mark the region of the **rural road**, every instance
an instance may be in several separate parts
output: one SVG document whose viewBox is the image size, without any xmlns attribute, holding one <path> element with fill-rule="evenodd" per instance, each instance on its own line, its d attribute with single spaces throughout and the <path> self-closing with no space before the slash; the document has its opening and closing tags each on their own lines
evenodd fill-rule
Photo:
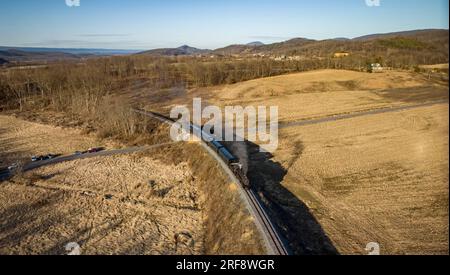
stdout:
<svg viewBox="0 0 450 275">
<path fill-rule="evenodd" d="M 167 143 L 159 144 L 151 146 L 133 147 L 129 148 L 103 151 L 95 153 L 88 153 L 81 155 L 75 155 L 63 156 L 48 160 L 35 162 L 32 162 L 25 164 L 22 170 L 25 172 L 40 168 L 45 166 L 52 165 L 59 163 L 77 160 L 84 159 L 99 157 L 113 156 L 116 155 L 130 154 L 158 148 L 171 144 L 172 143 Z M 0 172 L 0 180 L 3 180 L 7 178 L 12 175 L 8 169 L 2 169 Z"/>
<path fill-rule="evenodd" d="M 449 103 L 449 99 L 424 103 L 413 105 L 393 107 L 384 108 L 366 111 L 355 112 L 351 113 L 331 116 L 322 118 L 301 120 L 302 121 L 284 122 L 280 122 L 279 129 L 312 125 L 343 120 L 360 117 L 379 114 L 397 112 L 419 108 L 433 106 L 438 104 L 442 104 Z"/>
</svg>

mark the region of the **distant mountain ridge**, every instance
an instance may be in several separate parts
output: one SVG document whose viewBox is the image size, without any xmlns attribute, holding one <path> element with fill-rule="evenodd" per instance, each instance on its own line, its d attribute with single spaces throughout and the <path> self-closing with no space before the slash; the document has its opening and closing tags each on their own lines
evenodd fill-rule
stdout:
<svg viewBox="0 0 450 275">
<path fill-rule="evenodd" d="M 17 50 L 25 52 L 40 53 L 47 53 L 49 52 L 54 53 L 58 52 L 59 53 L 65 53 L 77 55 L 114 55 L 131 54 L 140 52 L 140 50 L 113 49 L 109 49 L 87 48 L 57 48 L 35 47 L 16 47 L 0 46 L 0 51 Z"/>
<path fill-rule="evenodd" d="M 420 29 L 422 30 L 417 30 L 405 31 L 397 32 L 383 33 L 367 35 L 354 38 L 351 40 L 358 41 L 366 41 L 376 39 L 383 39 L 395 37 L 399 36 L 406 37 L 410 37 L 423 38 L 431 36 L 444 35 L 448 35 L 449 31 L 450 30 L 438 29 Z"/>
<path fill-rule="evenodd" d="M 259 41 L 254 41 L 256 42 L 251 42 L 245 45 L 250 46 L 261 46 L 265 45 L 264 43 Z"/>
<path fill-rule="evenodd" d="M 141 51 L 136 50 L 126 50 L 83 48 L 45 48 L 23 47 L 14 47 L 0 46 L 0 58 L 9 62 L 27 62 L 69 60 L 74 60 L 88 57 L 122 55 L 133 54 Z"/>
<path fill-rule="evenodd" d="M 183 45 L 183 46 L 176 48 L 167 48 L 157 49 L 141 52 L 138 54 L 143 55 L 150 55 L 169 56 L 181 56 L 188 55 L 205 54 L 211 52 L 211 50 L 201 49 L 196 48 L 188 46 L 189 45 Z"/>
<path fill-rule="evenodd" d="M 146 51 L 128 50 L 92 49 L 48 48 L 0 47 L 0 62 L 4 63 L 19 62 L 44 61 L 73 60 L 98 56 L 128 55 L 132 54 L 158 56 L 181 56 L 204 55 L 240 55 L 283 56 L 312 57 L 329 56 L 336 52 L 345 51 L 362 56 L 375 49 L 379 52 L 408 51 L 429 51 L 428 56 L 440 56 L 439 60 L 448 59 L 449 37 L 449 30 L 443 29 L 426 29 L 379 34 L 372 34 L 351 39 L 345 38 L 337 38 L 322 40 L 316 40 L 305 38 L 295 38 L 282 42 L 267 44 L 257 41 L 246 44 L 237 44 L 213 50 L 196 48 L 186 45 L 176 48 L 169 48 L 155 49 Z"/>
<path fill-rule="evenodd" d="M 14 62 L 27 62 L 46 61 L 69 60 L 74 60 L 82 58 L 84 56 L 69 53 L 59 52 L 52 52 L 48 51 L 46 52 L 30 51 L 26 51 L 15 49 L 0 49 L 0 59 L 5 60 L 9 63 Z"/>
<path fill-rule="evenodd" d="M 375 47 L 393 48 L 397 47 L 402 43 L 380 43 L 386 40 L 393 39 L 400 37 L 412 40 L 417 40 L 423 44 L 435 43 L 435 47 L 448 47 L 448 37 L 449 31 L 441 29 L 425 29 L 423 30 L 416 30 L 379 34 L 375 34 L 358 37 L 352 39 L 343 37 L 339 37 L 331 39 L 319 40 L 304 38 L 294 38 L 286 41 L 269 44 L 265 44 L 258 41 L 245 44 L 236 44 L 213 50 L 202 50 L 185 46 L 179 48 L 169 49 L 156 49 L 139 53 L 141 54 L 156 55 L 165 56 L 207 54 L 222 55 L 246 55 L 250 54 L 281 55 L 295 55 L 303 52 L 318 53 L 337 51 L 352 51 L 359 50 L 363 47 L 368 48 L 372 46 Z M 420 45 L 420 43 L 415 44 Z"/>
</svg>

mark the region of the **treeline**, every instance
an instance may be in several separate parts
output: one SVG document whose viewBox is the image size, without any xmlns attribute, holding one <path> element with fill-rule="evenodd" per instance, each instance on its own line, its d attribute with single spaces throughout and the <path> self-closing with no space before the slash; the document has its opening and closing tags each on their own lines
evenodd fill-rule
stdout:
<svg viewBox="0 0 450 275">
<path fill-rule="evenodd" d="M 192 62 L 185 64 L 184 72 L 186 73 L 186 79 L 189 86 L 199 87 L 226 84 L 232 84 L 253 79 L 274 76 L 294 72 L 298 72 L 322 68 L 326 63 L 322 61 L 303 61 L 303 62 L 284 60 L 285 61 L 276 61 L 268 59 L 250 59 L 246 60 L 210 62 Z"/>
<path fill-rule="evenodd" d="M 131 105 L 126 96 L 119 95 L 127 89 L 132 90 L 135 84 L 144 83 L 149 90 L 158 90 L 174 87 L 197 87 L 231 83 L 262 77 L 277 75 L 289 72 L 318 68 L 321 64 L 293 62 L 277 62 L 270 60 L 224 60 L 214 61 L 206 60 L 200 61 L 190 58 L 183 57 L 175 58 L 160 58 L 136 56 L 91 59 L 78 63 L 73 61 L 54 64 L 44 67 L 24 69 L 17 69 L 11 68 L 0 71 L 0 109 L 5 110 L 32 111 L 47 110 L 66 113 L 70 116 L 90 123 L 103 137 L 112 136 L 119 136 L 126 139 L 148 132 L 147 123 L 131 111 Z"/>
<path fill-rule="evenodd" d="M 0 96 L 3 108 L 17 108 L 21 110 L 26 106 L 33 105 L 43 108 L 50 107 L 58 111 L 72 111 L 81 109 L 88 113 L 96 109 L 99 101 L 106 96 L 117 90 L 133 86 L 134 82 L 139 79 L 145 80 L 149 88 L 160 89 L 182 86 L 188 88 L 209 86 L 235 83 L 258 78 L 274 76 L 289 73 L 320 69 L 343 69 L 365 71 L 368 64 L 376 62 L 388 67 L 406 69 L 412 69 L 418 65 L 442 63 L 448 62 L 448 56 L 424 52 L 420 55 L 415 55 L 415 51 L 399 50 L 392 50 L 382 54 L 375 46 L 372 53 L 360 54 L 356 53 L 344 58 L 318 57 L 320 52 L 310 52 L 311 58 L 303 58 L 299 60 L 292 60 L 286 59 L 277 61 L 267 58 L 248 58 L 238 59 L 226 58 L 218 59 L 182 57 L 165 57 L 136 56 L 89 59 L 81 63 L 71 62 L 64 62 L 50 65 L 44 68 L 26 69 L 6 69 L 0 75 Z"/>
<path fill-rule="evenodd" d="M 411 69 L 419 65 L 427 65 L 443 63 L 448 63 L 448 50 L 449 48 L 448 39 L 441 36 L 436 37 L 427 37 L 427 40 L 410 37 L 395 37 L 362 41 L 334 40 L 327 40 L 310 43 L 300 47 L 286 48 L 288 49 L 284 54 L 291 56 L 300 56 L 308 58 L 322 57 L 329 58 L 335 53 L 340 52 L 346 52 L 350 53 L 350 57 L 342 58 L 336 65 L 356 70 L 361 65 L 358 65 L 376 61 L 374 60 L 381 60 L 384 66 L 401 69 Z"/>
<path fill-rule="evenodd" d="M 412 68 L 417 65 L 448 62 L 448 55 L 440 55 L 424 52 L 418 57 L 413 50 L 391 51 L 382 53 L 375 47 L 372 52 L 364 54 L 352 54 L 346 58 L 319 57 L 321 49 L 315 48 L 308 57 L 297 60 L 282 59 L 277 61 L 267 58 L 213 58 L 130 56 L 89 59 L 82 62 L 68 61 L 32 69 L 17 69 L 11 68 L 0 71 L 0 109 L 15 109 L 20 111 L 38 109 L 48 109 L 73 115 L 85 120 L 96 121 L 96 128 L 101 129 L 103 136 L 120 135 L 126 137 L 137 135 L 148 130 L 143 122 L 130 111 L 130 105 L 125 97 L 119 96 L 120 92 L 128 89 L 132 90 L 136 83 L 144 83 L 149 90 L 161 90 L 173 87 L 192 88 L 235 83 L 252 79 L 324 68 L 358 70 L 366 70 L 368 64 L 375 62 L 394 68 Z"/>
<path fill-rule="evenodd" d="M 125 58 L 113 58 L 111 59 L 101 59 L 89 60 L 82 64 L 67 62 L 51 65 L 45 68 L 29 69 L 10 69 L 0 72 L 0 108 L 4 110 L 33 111 L 39 111 L 48 110 L 65 113 L 82 121 L 92 123 L 102 136 L 120 136 L 124 138 L 131 138 L 147 131 L 146 124 L 132 112 L 126 100 L 116 96 L 114 92 L 128 86 L 127 79 L 137 73 L 131 62 Z"/>
<path fill-rule="evenodd" d="M 182 86 L 188 88 L 210 86 L 224 84 L 231 84 L 257 78 L 274 76 L 287 73 L 304 71 L 323 68 L 344 68 L 351 69 L 354 64 L 347 64 L 341 60 L 316 60 L 294 61 L 287 60 L 279 61 L 258 58 L 239 60 L 198 61 L 197 59 L 183 57 L 177 58 L 162 58 L 129 56 L 93 59 L 86 60 L 82 63 L 70 62 L 63 62 L 33 69 L 5 69 L 0 75 L 0 96 L 2 108 L 16 108 L 20 110 L 27 108 L 50 108 L 57 111 L 82 113 L 89 114 L 96 111 L 101 101 L 115 92 L 127 88 L 131 89 L 137 80 L 144 80 L 149 89 L 162 89 Z"/>
</svg>

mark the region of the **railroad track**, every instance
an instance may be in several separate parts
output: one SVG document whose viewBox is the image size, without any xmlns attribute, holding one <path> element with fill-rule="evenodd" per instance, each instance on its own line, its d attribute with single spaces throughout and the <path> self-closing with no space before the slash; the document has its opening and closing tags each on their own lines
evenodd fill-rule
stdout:
<svg viewBox="0 0 450 275">
<path fill-rule="evenodd" d="M 243 189 L 250 201 L 251 207 L 254 208 L 253 212 L 257 213 L 255 217 L 258 221 L 259 226 L 263 228 L 263 232 L 265 236 L 269 240 L 265 240 L 266 246 L 270 246 L 270 254 L 277 255 L 289 255 L 290 253 L 285 242 L 282 238 L 275 226 L 270 219 L 265 210 L 254 191 L 252 190 Z"/>
<path fill-rule="evenodd" d="M 272 255 L 290 255 L 291 253 L 285 241 L 268 215 L 262 203 L 254 190 L 245 187 L 218 154 L 208 146 L 202 137 L 198 137 L 202 145 L 208 152 L 212 156 L 216 159 L 233 182 L 239 183 L 238 184 L 241 196 L 246 204 L 251 215 L 255 218 L 256 224 L 260 232 L 265 244 L 267 250 L 267 254 Z M 165 124 L 174 125 L 175 121 L 165 116 L 158 113 L 136 109 L 133 109 L 136 113 L 156 119 Z M 191 127 L 200 128 L 194 125 L 190 125 Z M 206 133 L 201 133 L 204 135 L 210 135 Z M 195 130 L 193 134 L 197 134 Z"/>
</svg>

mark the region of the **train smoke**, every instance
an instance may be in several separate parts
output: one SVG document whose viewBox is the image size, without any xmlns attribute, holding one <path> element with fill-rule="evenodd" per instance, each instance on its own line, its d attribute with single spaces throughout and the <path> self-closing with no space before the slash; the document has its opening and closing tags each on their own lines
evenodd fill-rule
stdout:
<svg viewBox="0 0 450 275">
<path fill-rule="evenodd" d="M 234 155 L 238 158 L 239 158 L 240 162 L 243 166 L 243 168 L 242 168 L 245 175 L 247 175 L 248 171 L 249 164 L 248 153 L 247 144 L 246 146 L 245 142 L 232 142 L 230 146 L 230 149 Z"/>
</svg>

